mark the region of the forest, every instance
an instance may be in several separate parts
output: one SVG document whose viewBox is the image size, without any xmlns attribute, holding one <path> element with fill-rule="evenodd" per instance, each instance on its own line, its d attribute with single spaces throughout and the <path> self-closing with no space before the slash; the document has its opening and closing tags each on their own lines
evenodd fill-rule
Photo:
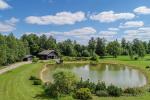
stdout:
<svg viewBox="0 0 150 100">
<path fill-rule="evenodd" d="M 57 42 L 57 40 L 52 36 L 46 37 L 48 36 L 44 35 L 39 36 L 35 34 L 31 34 L 27 35 L 25 34 L 19 38 L 15 37 L 12 32 L 11 34 L 7 35 L 4 35 L 0 34 L 0 65 L 7 65 L 15 62 L 22 61 L 23 57 L 28 54 L 30 54 L 36 56 L 40 51 L 45 50 L 52 49 L 57 51 L 60 57 L 61 56 L 80 57 L 90 57 L 94 55 L 96 55 L 100 57 L 101 58 L 103 58 L 107 56 L 111 56 L 115 58 L 119 55 L 130 55 L 128 56 L 132 59 L 144 58 L 145 54 L 150 54 L 150 41 L 142 41 L 138 39 L 134 39 L 133 41 L 128 41 L 124 38 L 120 41 L 116 40 L 112 41 L 106 41 L 106 39 L 104 38 L 96 38 L 90 37 L 92 38 L 88 41 L 87 45 L 82 45 L 76 42 L 69 39 L 65 40 L 61 42 Z"/>
</svg>

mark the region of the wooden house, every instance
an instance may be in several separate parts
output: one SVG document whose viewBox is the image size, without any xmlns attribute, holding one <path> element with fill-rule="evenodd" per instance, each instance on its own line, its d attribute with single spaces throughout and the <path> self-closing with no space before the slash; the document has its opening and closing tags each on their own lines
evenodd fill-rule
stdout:
<svg viewBox="0 0 150 100">
<path fill-rule="evenodd" d="M 55 59 L 59 58 L 58 57 L 58 55 L 56 51 L 54 50 L 45 50 L 43 51 L 39 53 L 38 52 L 38 57 L 42 60 Z"/>
</svg>

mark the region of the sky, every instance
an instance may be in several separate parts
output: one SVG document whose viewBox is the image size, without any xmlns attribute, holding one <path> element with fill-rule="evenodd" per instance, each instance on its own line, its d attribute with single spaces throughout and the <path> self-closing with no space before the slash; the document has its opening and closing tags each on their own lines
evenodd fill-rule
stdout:
<svg viewBox="0 0 150 100">
<path fill-rule="evenodd" d="M 24 34 L 29 34 L 33 33 L 39 36 L 43 34 L 48 36 L 53 35 L 58 41 L 62 41 L 68 39 L 76 40 L 78 42 L 82 44 L 87 44 L 88 40 L 92 37 L 98 37 L 102 38 L 104 37 L 107 41 L 111 41 L 116 39 L 119 40 L 125 38 L 130 41 L 136 38 L 141 40 L 146 41 L 150 40 L 150 0 L 0 0 L 0 33 L 6 35 L 13 33 L 16 37 L 20 37 Z"/>
</svg>

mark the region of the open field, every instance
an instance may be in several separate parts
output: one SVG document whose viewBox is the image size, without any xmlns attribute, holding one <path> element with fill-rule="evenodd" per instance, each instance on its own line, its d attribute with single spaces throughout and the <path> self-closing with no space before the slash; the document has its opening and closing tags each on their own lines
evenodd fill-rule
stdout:
<svg viewBox="0 0 150 100">
<path fill-rule="evenodd" d="M 31 75 L 35 75 L 39 77 L 39 74 L 40 72 L 43 67 L 44 63 L 38 63 L 36 64 L 29 64 L 23 65 L 23 66 L 8 72 L 4 74 L 0 75 L 0 100 L 49 100 L 51 99 L 44 98 L 38 95 L 42 93 L 43 89 L 42 90 L 42 86 L 33 86 L 31 81 L 29 81 L 29 78 Z M 144 72 L 148 77 L 148 78 L 150 84 L 150 71 L 147 69 L 144 68 L 148 65 L 150 65 L 150 59 L 149 61 L 150 56 L 149 55 L 144 58 L 145 59 L 140 59 L 137 61 L 132 61 L 126 56 L 121 56 L 115 59 L 114 58 L 110 58 L 100 59 L 100 62 L 105 63 L 109 62 L 110 63 L 119 63 L 134 66 L 132 67 L 137 66 L 134 68 L 137 68 Z M 101 98 L 95 97 L 92 98 L 95 100 L 149 100 L 150 96 L 150 93 L 147 92 L 142 95 L 143 96 L 133 97 L 119 97 L 115 98 L 109 97 L 104 98 L 100 97 Z M 73 98 L 69 97 L 65 97 L 60 99 L 58 100 L 70 100 Z"/>
</svg>

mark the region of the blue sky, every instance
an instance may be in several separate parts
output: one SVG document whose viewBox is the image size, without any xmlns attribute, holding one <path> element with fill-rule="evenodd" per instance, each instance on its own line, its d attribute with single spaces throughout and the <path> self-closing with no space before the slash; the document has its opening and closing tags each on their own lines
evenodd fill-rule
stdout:
<svg viewBox="0 0 150 100">
<path fill-rule="evenodd" d="M 24 34 L 34 33 L 38 35 L 46 34 L 47 36 L 52 35 L 59 41 L 64 40 L 68 38 L 76 40 L 81 43 L 86 44 L 88 39 L 91 37 L 103 37 L 110 41 L 115 39 L 119 40 L 124 37 L 128 40 L 131 40 L 135 38 L 138 38 L 145 41 L 150 40 L 150 0 L 0 0 L 0 33 L 4 34 L 8 34 L 12 32 L 18 37 Z"/>
</svg>

